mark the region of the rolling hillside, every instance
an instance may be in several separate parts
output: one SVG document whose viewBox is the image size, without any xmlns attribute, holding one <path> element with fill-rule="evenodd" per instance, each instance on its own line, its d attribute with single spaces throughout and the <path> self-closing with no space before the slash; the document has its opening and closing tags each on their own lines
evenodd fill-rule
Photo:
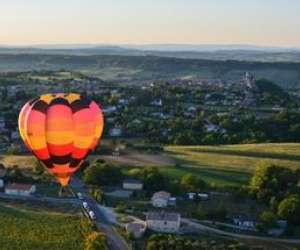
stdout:
<svg viewBox="0 0 300 250">
<path fill-rule="evenodd" d="M 274 81 L 283 87 L 288 88 L 292 88 L 300 85 L 300 63 L 264 62 L 224 61 L 196 59 L 183 59 L 167 57 L 149 56 L 131 56 L 109 55 L 62 55 L 40 54 L 0 54 L 0 72 L 42 70 L 58 70 L 62 69 L 79 71 L 88 75 L 100 77 L 105 80 L 122 82 L 137 83 L 141 83 L 152 82 L 156 80 L 168 80 L 177 78 L 194 79 L 212 79 L 235 80 L 240 80 L 245 71 L 251 72 L 258 78 L 262 77 Z"/>
</svg>

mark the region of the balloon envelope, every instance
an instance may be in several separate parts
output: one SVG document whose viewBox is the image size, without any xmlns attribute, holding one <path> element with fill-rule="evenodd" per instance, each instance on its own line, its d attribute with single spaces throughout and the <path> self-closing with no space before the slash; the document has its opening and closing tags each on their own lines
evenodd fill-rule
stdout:
<svg viewBox="0 0 300 250">
<path fill-rule="evenodd" d="M 97 145 L 103 131 L 104 122 L 102 112 L 96 103 L 78 94 L 72 93 L 61 93 L 57 94 L 46 94 L 41 96 L 26 103 L 21 110 L 19 116 L 19 131 L 22 139 L 27 147 L 59 181 L 63 187 L 67 185 L 71 176 L 80 166 L 88 155 Z"/>
</svg>

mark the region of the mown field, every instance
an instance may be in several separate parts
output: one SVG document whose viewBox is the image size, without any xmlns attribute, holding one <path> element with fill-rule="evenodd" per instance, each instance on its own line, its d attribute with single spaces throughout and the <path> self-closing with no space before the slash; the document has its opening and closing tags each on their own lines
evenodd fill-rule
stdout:
<svg viewBox="0 0 300 250">
<path fill-rule="evenodd" d="M 74 250 L 79 249 L 83 249 L 83 243 L 84 239 L 81 235 L 79 226 L 81 218 L 78 216 L 72 216 L 58 213 L 40 212 L 33 211 L 9 207 L 0 206 L 0 249 L 14 250 L 25 249 L 47 249 L 51 250 L 66 249 Z"/>
<path fill-rule="evenodd" d="M 0 158 L 0 163 L 1 163 L 8 167 L 13 167 L 11 166 L 18 165 L 20 168 L 24 169 L 28 169 L 32 168 L 33 164 L 35 163 L 36 159 L 34 156 L 30 155 L 1 155 Z"/>
<path fill-rule="evenodd" d="M 205 180 L 218 186 L 231 185 L 236 186 L 244 184 L 247 184 L 257 164 L 262 161 L 267 163 L 271 163 L 292 168 L 300 168 L 300 144 L 296 143 L 269 143 L 265 144 L 253 144 L 233 145 L 211 146 L 169 146 L 165 148 L 165 151 L 169 153 L 170 157 L 174 158 L 178 162 L 177 167 L 168 167 L 161 170 L 173 178 L 178 178 L 185 173 L 191 173 L 197 175 Z"/>
</svg>

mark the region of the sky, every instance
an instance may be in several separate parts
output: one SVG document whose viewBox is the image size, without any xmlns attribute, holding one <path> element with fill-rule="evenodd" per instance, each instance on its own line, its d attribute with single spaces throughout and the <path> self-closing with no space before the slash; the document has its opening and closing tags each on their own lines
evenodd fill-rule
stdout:
<svg viewBox="0 0 300 250">
<path fill-rule="evenodd" d="M 300 47 L 300 0 L 0 0 L 0 45 L 67 44 L 182 44 L 246 44 L 267 46 Z"/>
</svg>

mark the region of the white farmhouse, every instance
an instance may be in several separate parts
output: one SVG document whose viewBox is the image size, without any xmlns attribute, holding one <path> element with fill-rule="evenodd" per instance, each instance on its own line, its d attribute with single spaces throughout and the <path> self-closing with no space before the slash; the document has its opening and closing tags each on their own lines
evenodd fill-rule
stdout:
<svg viewBox="0 0 300 250">
<path fill-rule="evenodd" d="M 13 184 L 8 184 L 5 188 L 5 193 L 7 194 L 16 195 L 29 196 L 34 193 L 35 193 L 36 189 L 36 186 L 31 184 L 25 184 L 11 183 Z"/>
<path fill-rule="evenodd" d="M 148 228 L 154 231 L 159 232 L 174 233 L 178 232 L 180 227 L 181 217 L 179 213 L 175 213 L 155 212 L 149 212 L 146 217 L 146 223 Z"/>
<path fill-rule="evenodd" d="M 167 207 L 168 203 L 169 200 L 171 196 L 170 193 L 164 191 L 160 191 L 155 193 L 154 193 L 151 199 L 151 202 L 154 207 Z"/>
</svg>

